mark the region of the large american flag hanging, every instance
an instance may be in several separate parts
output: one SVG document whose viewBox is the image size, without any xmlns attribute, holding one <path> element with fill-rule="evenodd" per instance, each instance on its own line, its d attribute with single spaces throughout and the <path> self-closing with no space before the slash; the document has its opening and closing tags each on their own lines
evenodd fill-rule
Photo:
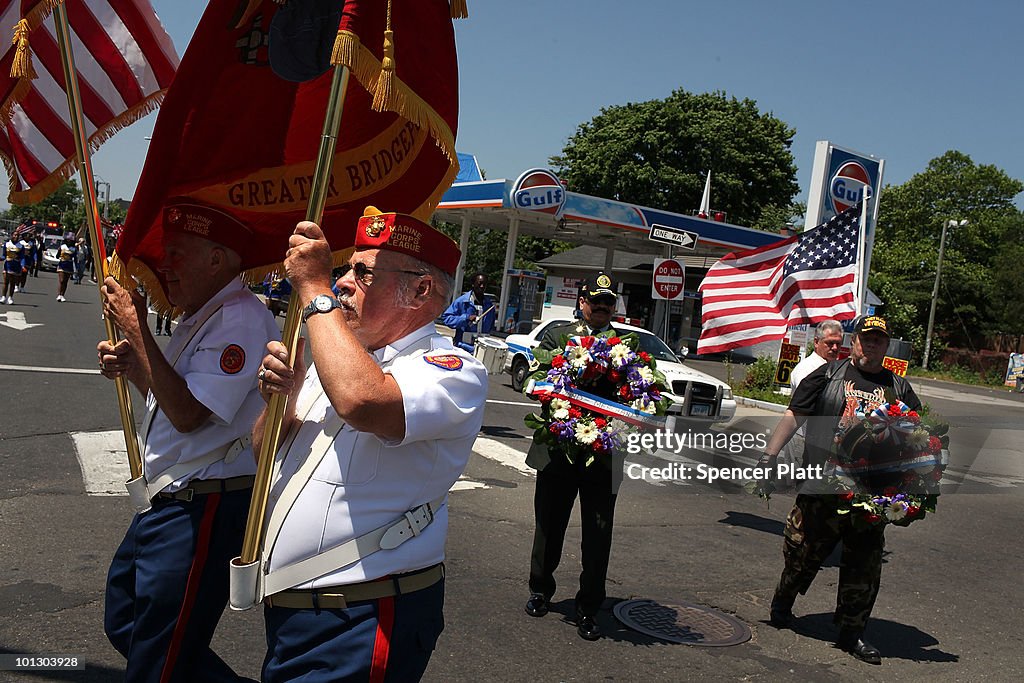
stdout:
<svg viewBox="0 0 1024 683">
<path fill-rule="evenodd" d="M 34 203 L 44 198 L 76 171 L 77 163 L 59 49 L 55 32 L 52 1 L 0 0 L 0 49 L 7 48 L 0 59 L 0 155 L 10 179 L 10 202 L 19 204 Z M 173 77 L 179 61 L 173 42 L 161 25 L 149 0 L 65 0 L 71 31 L 87 137 L 93 150 L 116 132 L 155 109 Z M 16 56 L 23 66 L 26 46 L 30 51 L 31 67 L 37 77 L 33 79 L 9 76 Z"/>
<path fill-rule="evenodd" d="M 714 353 L 783 338 L 789 326 L 819 322 L 828 318 L 845 319 L 855 316 L 854 289 L 861 205 L 857 204 L 812 230 L 756 249 L 728 254 L 710 269 L 699 288 L 702 293 L 702 333 L 698 343 L 698 354 Z"/>
</svg>

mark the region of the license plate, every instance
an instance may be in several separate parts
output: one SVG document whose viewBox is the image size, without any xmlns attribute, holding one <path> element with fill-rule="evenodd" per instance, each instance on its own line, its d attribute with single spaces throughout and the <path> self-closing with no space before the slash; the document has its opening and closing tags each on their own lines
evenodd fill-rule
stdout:
<svg viewBox="0 0 1024 683">
<path fill-rule="evenodd" d="M 710 406 L 705 404 L 693 404 L 690 411 L 690 415 L 695 416 L 710 416 Z"/>
</svg>

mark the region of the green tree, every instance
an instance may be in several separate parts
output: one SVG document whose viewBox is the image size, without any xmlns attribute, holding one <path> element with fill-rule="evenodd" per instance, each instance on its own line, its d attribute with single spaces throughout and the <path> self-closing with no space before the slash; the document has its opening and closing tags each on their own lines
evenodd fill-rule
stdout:
<svg viewBox="0 0 1024 683">
<path fill-rule="evenodd" d="M 78 225 L 74 220 L 77 213 L 81 213 L 81 192 L 75 180 L 70 178 L 51 194 L 42 200 L 34 204 L 11 206 L 4 214 L 5 218 L 22 222 L 33 220 L 46 221 L 56 221 L 69 225 Z"/>
<path fill-rule="evenodd" d="M 967 220 L 967 225 L 948 228 L 935 321 L 933 347 L 941 348 L 943 340 L 956 345 L 974 344 L 977 336 L 998 332 L 1000 314 L 994 308 L 996 261 L 1009 245 L 1019 245 L 1024 239 L 1024 217 L 1012 201 L 1024 188 L 1024 184 L 993 165 L 978 165 L 962 152 L 950 151 L 930 162 L 925 170 L 898 186 L 888 186 L 882 194 L 869 286 L 886 302 L 886 310 L 899 334 L 913 342 L 918 357 L 923 350 L 943 222 Z"/>
<path fill-rule="evenodd" d="M 763 214 L 793 214 L 792 199 L 797 194 L 796 169 L 790 149 L 795 130 L 771 114 L 760 113 L 754 100 L 729 98 L 723 92 L 692 94 L 678 88 L 666 99 L 606 107 L 589 122 L 581 124 L 567 142 L 561 155 L 550 158 L 552 165 L 571 190 L 686 214 L 699 207 L 706 171 L 712 171 L 712 209 L 726 211 L 729 222 L 744 225 L 758 224 Z"/>
</svg>

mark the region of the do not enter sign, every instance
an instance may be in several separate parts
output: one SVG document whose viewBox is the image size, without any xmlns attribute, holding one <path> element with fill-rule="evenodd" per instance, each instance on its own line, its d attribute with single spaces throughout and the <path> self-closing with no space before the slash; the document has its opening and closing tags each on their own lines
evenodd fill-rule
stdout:
<svg viewBox="0 0 1024 683">
<path fill-rule="evenodd" d="M 655 259 L 653 272 L 652 293 L 652 298 L 656 299 L 671 300 L 682 299 L 684 291 L 685 271 L 683 263 L 675 259 Z"/>
</svg>

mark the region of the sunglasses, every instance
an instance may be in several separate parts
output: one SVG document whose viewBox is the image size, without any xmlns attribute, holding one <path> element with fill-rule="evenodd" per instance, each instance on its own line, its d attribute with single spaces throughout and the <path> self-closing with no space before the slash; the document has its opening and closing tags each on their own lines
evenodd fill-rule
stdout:
<svg viewBox="0 0 1024 683">
<path fill-rule="evenodd" d="M 368 267 L 362 262 L 358 262 L 354 264 L 344 264 L 338 270 L 340 280 L 352 270 L 356 280 L 365 286 L 370 286 L 374 280 L 375 272 L 383 272 L 402 273 L 417 276 L 425 276 L 425 272 L 397 269 L 391 269 L 376 267 L 372 268 Z"/>
</svg>

